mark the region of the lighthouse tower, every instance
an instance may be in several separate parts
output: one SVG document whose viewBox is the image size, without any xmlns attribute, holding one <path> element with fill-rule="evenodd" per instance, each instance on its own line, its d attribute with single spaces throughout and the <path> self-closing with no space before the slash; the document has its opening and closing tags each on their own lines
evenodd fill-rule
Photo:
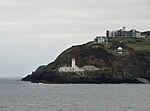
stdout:
<svg viewBox="0 0 150 111">
<path fill-rule="evenodd" d="M 76 67 L 75 58 L 73 58 L 72 61 L 72 66 L 70 67 Z"/>
</svg>

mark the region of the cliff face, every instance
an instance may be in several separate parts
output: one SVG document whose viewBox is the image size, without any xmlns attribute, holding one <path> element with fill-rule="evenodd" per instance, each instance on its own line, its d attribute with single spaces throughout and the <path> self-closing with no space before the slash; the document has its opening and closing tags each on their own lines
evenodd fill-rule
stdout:
<svg viewBox="0 0 150 111">
<path fill-rule="evenodd" d="M 135 51 L 132 49 L 123 44 L 110 44 L 112 45 L 106 44 L 94 44 L 91 42 L 82 45 L 74 46 L 73 46 L 60 54 L 55 61 L 45 66 L 40 66 L 36 71 L 21 80 L 28 81 L 36 82 L 55 83 L 126 83 L 124 82 L 131 83 L 140 83 L 136 78 L 145 78 L 150 80 L 150 51 Z M 101 69 L 98 71 L 85 72 L 71 73 L 62 73 L 58 72 L 58 68 L 64 66 L 68 66 L 71 64 L 71 60 L 72 58 L 76 58 L 76 63 L 78 67 L 82 67 L 86 65 L 92 65 L 97 67 Z M 123 49 L 123 54 L 118 54 L 116 49 L 120 45 Z"/>
</svg>

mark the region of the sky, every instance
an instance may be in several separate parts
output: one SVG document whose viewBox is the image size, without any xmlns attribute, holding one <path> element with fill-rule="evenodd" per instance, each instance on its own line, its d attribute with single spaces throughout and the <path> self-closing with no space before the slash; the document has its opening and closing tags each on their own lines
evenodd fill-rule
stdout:
<svg viewBox="0 0 150 111">
<path fill-rule="evenodd" d="M 32 73 L 37 67 L 41 65 L 45 65 L 55 60 L 58 55 L 67 48 L 71 47 L 72 45 L 76 45 L 85 43 L 92 40 L 97 36 L 104 36 L 107 29 L 112 30 L 116 30 L 121 28 L 125 25 L 127 30 L 134 29 L 142 31 L 150 30 L 150 0 L 0 0 L 0 77 L 23 77 L 27 75 Z"/>
</svg>

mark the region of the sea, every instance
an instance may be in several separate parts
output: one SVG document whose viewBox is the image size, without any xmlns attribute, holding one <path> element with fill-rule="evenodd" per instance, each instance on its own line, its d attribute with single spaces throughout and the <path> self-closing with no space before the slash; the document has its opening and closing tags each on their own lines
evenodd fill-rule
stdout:
<svg viewBox="0 0 150 111">
<path fill-rule="evenodd" d="M 0 111 L 150 111 L 150 84 L 39 84 L 27 82 L 20 81 L 19 78 L 0 78 Z"/>
</svg>

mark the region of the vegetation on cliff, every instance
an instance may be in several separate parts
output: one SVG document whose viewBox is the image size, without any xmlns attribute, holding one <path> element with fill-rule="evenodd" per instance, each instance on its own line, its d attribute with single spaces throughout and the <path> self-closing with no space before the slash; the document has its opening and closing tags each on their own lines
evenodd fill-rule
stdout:
<svg viewBox="0 0 150 111">
<path fill-rule="evenodd" d="M 55 61 L 49 64 L 44 66 L 40 66 L 36 71 L 21 80 L 28 81 L 36 82 L 55 83 L 139 83 L 139 82 L 136 78 L 145 78 L 149 80 L 150 80 L 150 40 L 146 39 L 123 38 L 114 38 L 116 39 L 112 39 L 110 44 L 105 43 L 103 44 L 93 44 L 93 42 L 89 42 L 85 44 L 81 45 L 73 46 L 60 54 Z M 61 73 L 58 70 L 59 67 L 68 66 L 70 65 L 71 61 L 72 58 L 76 58 L 76 63 L 78 67 L 82 67 L 86 65 L 92 65 L 97 67 L 101 69 L 99 71 L 87 72 Z M 122 54 L 118 54 L 117 49 L 119 46 L 123 48 L 123 52 Z"/>
</svg>

